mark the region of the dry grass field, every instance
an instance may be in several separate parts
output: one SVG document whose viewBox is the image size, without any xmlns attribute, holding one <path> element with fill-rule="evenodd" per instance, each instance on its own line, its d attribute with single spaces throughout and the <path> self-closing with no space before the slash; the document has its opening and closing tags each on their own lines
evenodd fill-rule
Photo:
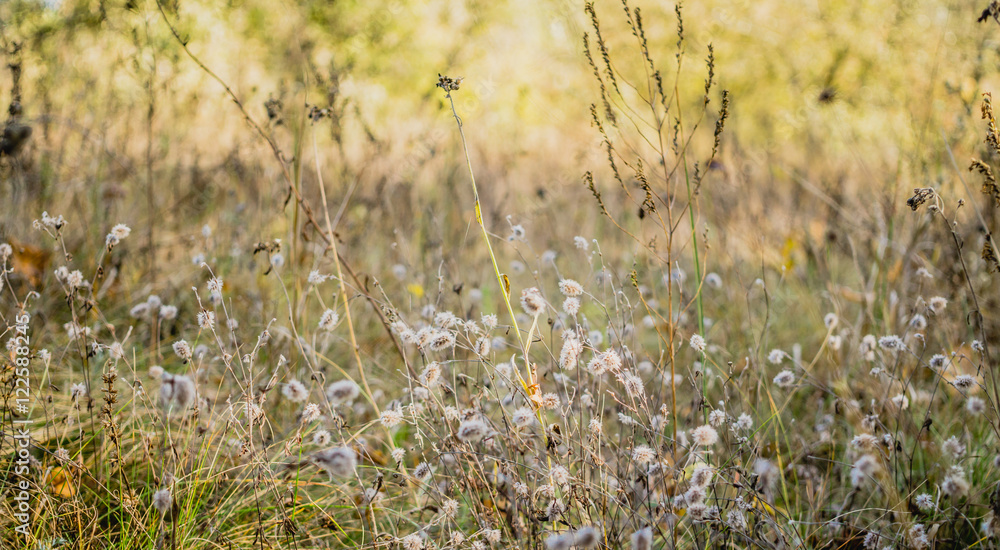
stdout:
<svg viewBox="0 0 1000 550">
<path fill-rule="evenodd" d="M 0 3 L 0 103 L 6 110 L 0 157 L 0 549 L 389 549 L 988 548 L 1000 546 L 1000 287 L 1000 256 L 991 233 L 1000 228 L 1000 137 L 990 93 L 1000 91 L 1000 3 L 946 0 L 661 2 L 642 0 L 374 1 L 266 0 L 7 0 Z"/>
</svg>

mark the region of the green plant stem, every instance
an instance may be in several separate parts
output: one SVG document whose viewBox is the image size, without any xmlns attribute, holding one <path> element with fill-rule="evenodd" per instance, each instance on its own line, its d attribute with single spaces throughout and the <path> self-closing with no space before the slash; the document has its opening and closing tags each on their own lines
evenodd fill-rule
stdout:
<svg viewBox="0 0 1000 550">
<path fill-rule="evenodd" d="M 467 143 L 464 133 L 462 122 L 457 112 L 450 90 L 446 95 L 449 100 L 451 109 L 459 130 L 474 195 L 474 201 L 476 220 L 481 229 L 490 257 L 496 278 L 519 343 L 524 356 L 525 368 L 528 377 L 527 381 L 521 377 L 520 373 L 516 373 L 527 394 L 532 396 L 532 388 L 534 382 L 528 355 L 528 348 L 519 330 L 513 308 L 510 301 L 510 295 L 509 284 L 505 284 L 504 279 L 499 270 L 495 254 L 492 248 L 489 233 L 486 228 L 482 215 L 481 204 Z M 532 334 L 529 333 L 528 340 L 529 345 Z"/>
</svg>

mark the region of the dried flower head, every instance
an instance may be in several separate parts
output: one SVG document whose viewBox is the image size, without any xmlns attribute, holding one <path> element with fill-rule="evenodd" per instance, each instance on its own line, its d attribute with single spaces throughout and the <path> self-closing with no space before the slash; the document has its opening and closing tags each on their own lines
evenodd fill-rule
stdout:
<svg viewBox="0 0 1000 550">
<path fill-rule="evenodd" d="M 943 369 L 947 364 L 947 359 L 945 355 L 939 354 L 934 354 L 929 361 L 929 367 L 936 369 Z"/>
<path fill-rule="evenodd" d="M 360 394 L 360 388 L 353 380 L 344 379 L 332 383 L 327 387 L 326 392 L 327 397 L 334 406 L 353 402 Z"/>
<path fill-rule="evenodd" d="M 906 410 L 909 406 L 909 398 L 904 394 L 898 394 L 891 399 L 892 404 L 899 410 Z"/>
<path fill-rule="evenodd" d="M 568 469 L 561 465 L 555 465 L 550 471 L 550 477 L 555 485 L 562 486 L 566 484 L 570 481 L 570 473 Z"/>
<path fill-rule="evenodd" d="M 479 442 L 488 436 L 490 432 L 489 426 L 481 420 L 473 418 L 465 421 L 461 423 L 456 433 L 457 438 L 463 442 L 472 443 Z"/>
<path fill-rule="evenodd" d="M 562 306 L 562 310 L 568 315 L 574 318 L 579 312 L 581 304 L 579 298 L 573 297 L 567 297 L 563 302 Z"/>
<path fill-rule="evenodd" d="M 944 311 L 948 304 L 948 300 L 946 298 L 939 296 L 935 296 L 928 301 L 928 305 L 931 310 L 935 315 L 939 314 Z"/>
<path fill-rule="evenodd" d="M 201 329 L 206 330 L 212 330 L 215 325 L 215 313 L 207 310 L 203 310 L 198 313 L 197 318 L 198 324 Z"/>
<path fill-rule="evenodd" d="M 164 488 L 157 491 L 153 494 L 152 501 L 152 505 L 160 514 L 165 516 L 171 510 L 172 504 L 172 497 L 169 489 Z"/>
<path fill-rule="evenodd" d="M 532 287 L 523 290 L 521 294 L 520 302 L 523 309 L 529 316 L 534 317 L 540 314 L 545 309 L 545 301 L 541 294 L 541 291 L 536 287 Z"/>
<path fill-rule="evenodd" d="M 632 460 L 641 465 L 646 465 L 652 463 L 655 459 L 656 456 L 654 451 L 649 446 L 641 445 L 634 448 L 632 452 Z"/>
<path fill-rule="evenodd" d="M 442 369 L 440 363 L 431 361 L 424 369 L 420 375 L 419 378 L 420 383 L 429 388 L 433 388 L 439 385 L 442 380 Z"/>
<path fill-rule="evenodd" d="M 857 487 L 877 472 L 880 466 L 878 461 L 873 455 L 862 455 L 854 464 L 850 473 L 852 484 Z"/>
<path fill-rule="evenodd" d="M 970 396 L 966 401 L 965 409 L 971 414 L 975 415 L 979 415 L 984 413 L 986 409 L 986 404 L 984 400 L 978 397 Z"/>
<path fill-rule="evenodd" d="M 536 417 L 531 408 L 527 407 L 520 407 L 511 415 L 511 420 L 514 425 L 519 428 L 525 428 L 532 425 L 535 421 Z"/>
<path fill-rule="evenodd" d="M 319 430 L 313 433 L 312 440 L 313 444 L 319 446 L 324 447 L 328 445 L 332 439 L 330 432 L 326 430 Z"/>
<path fill-rule="evenodd" d="M 304 407 L 301 418 L 301 423 L 307 424 L 316 420 L 320 418 L 322 414 L 319 405 L 314 403 L 309 403 Z"/>
<path fill-rule="evenodd" d="M 413 533 L 399 539 L 400 546 L 405 550 L 422 550 L 424 547 L 424 541 L 420 533 Z"/>
<path fill-rule="evenodd" d="M 583 350 L 583 344 L 573 333 L 569 333 L 569 336 L 565 338 L 559 357 L 559 367 L 565 370 L 574 370 L 578 364 L 579 358 Z"/>
<path fill-rule="evenodd" d="M 714 445 L 718 440 L 718 433 L 712 426 L 704 425 L 692 430 L 690 435 L 695 445 L 701 446 L 705 446 L 705 447 Z"/>
<path fill-rule="evenodd" d="M 320 329 L 329 332 L 334 330 L 339 321 L 339 315 L 331 309 L 326 309 L 321 316 L 318 325 Z"/>
<path fill-rule="evenodd" d="M 885 336 L 878 339 L 878 346 L 884 350 L 891 351 L 898 351 L 905 348 L 905 344 L 899 336 L 893 335 Z"/>
<path fill-rule="evenodd" d="M 192 359 L 193 355 L 193 351 L 189 343 L 185 340 L 179 340 L 172 345 L 173 350 L 176 355 L 186 362 Z"/>
<path fill-rule="evenodd" d="M 70 391 L 71 398 L 74 402 L 87 395 L 87 391 L 85 383 L 76 383 L 71 386 Z"/>
<path fill-rule="evenodd" d="M 955 379 L 951 382 L 953 386 L 961 390 L 968 390 L 976 385 L 976 381 L 974 377 L 970 375 L 966 374 L 962 374 L 955 377 Z"/>
<path fill-rule="evenodd" d="M 710 425 L 716 428 L 720 427 L 725 423 L 726 419 L 726 415 L 725 411 L 718 409 L 714 409 L 709 413 L 708 420 Z"/>
<path fill-rule="evenodd" d="M 549 550 L 569 550 L 570 548 L 587 549 L 596 547 L 602 538 L 600 534 L 595 528 L 587 526 L 575 531 L 549 536 L 546 540 L 546 548 Z"/>
<path fill-rule="evenodd" d="M 388 428 L 394 427 L 402 423 L 404 419 L 404 417 L 401 411 L 397 409 L 387 409 L 381 412 L 380 419 L 381 423 Z"/>
<path fill-rule="evenodd" d="M 934 511 L 936 508 L 933 497 L 929 494 L 925 493 L 921 493 L 915 497 L 914 502 L 918 508 L 926 512 Z"/>
<path fill-rule="evenodd" d="M 631 543 L 631 550 L 651 550 L 653 538 L 651 527 L 647 527 L 637 531 L 631 535 L 630 539 Z"/>
<path fill-rule="evenodd" d="M 452 91 L 457 91 L 460 87 L 461 84 L 464 79 L 463 77 L 453 78 L 439 74 L 438 75 L 438 81 L 436 86 L 441 88 L 445 91 L 449 93 Z"/>
<path fill-rule="evenodd" d="M 309 392 L 303 383 L 295 379 L 293 379 L 282 387 L 282 394 L 291 401 L 296 403 L 305 401 L 309 397 Z"/>
<path fill-rule="evenodd" d="M 773 380 L 774 384 L 778 386 L 783 388 L 791 386 L 795 381 L 795 377 L 793 373 L 789 370 L 782 370 L 779 374 L 775 376 Z"/>
<path fill-rule="evenodd" d="M 970 484 L 965 477 L 964 472 L 956 468 L 952 468 L 950 472 L 944 479 L 941 484 L 941 491 L 952 499 L 956 499 L 960 498 L 966 494 L 970 488 Z"/>
<path fill-rule="evenodd" d="M 160 319 L 167 320 L 171 320 L 176 318 L 178 314 L 178 307 L 171 305 L 165 305 L 160 308 L 159 313 Z"/>
<path fill-rule="evenodd" d="M 559 282 L 560 293 L 567 297 L 580 297 L 583 293 L 583 288 L 581 284 L 574 280 L 570 279 L 564 279 Z"/>
<path fill-rule="evenodd" d="M 699 487 L 707 487 L 712 481 L 715 471 L 711 466 L 700 466 L 695 468 L 695 469 L 691 476 L 691 485 Z"/>
<path fill-rule="evenodd" d="M 600 420 L 596 418 L 592 418 L 589 422 L 588 429 L 592 435 L 598 436 L 601 435 L 603 429 L 602 424 Z"/>
<path fill-rule="evenodd" d="M 123 239 L 129 236 L 131 230 L 126 224 L 117 224 L 112 229 L 110 233 L 106 237 L 106 245 L 109 250 L 116 245 Z"/>
<path fill-rule="evenodd" d="M 942 444 L 942 449 L 954 459 L 957 460 L 964 456 L 966 451 L 966 447 L 956 436 L 952 436 Z"/>
<path fill-rule="evenodd" d="M 343 447 L 335 447 L 314 453 L 312 457 L 313 462 L 328 473 L 331 480 L 336 477 L 347 477 L 353 475 L 357 466 L 357 457 L 355 451 L 349 447 L 341 446 Z"/>
<path fill-rule="evenodd" d="M 699 353 L 704 353 L 706 346 L 706 341 L 700 334 L 695 334 L 691 336 L 689 343 L 692 348 Z"/>
<path fill-rule="evenodd" d="M 166 409 L 185 411 L 193 405 L 197 397 L 194 381 L 190 377 L 183 375 L 175 375 L 164 372 L 161 377 L 161 384 L 159 398 L 160 406 Z"/>
<path fill-rule="evenodd" d="M 615 373 L 619 372 L 623 365 L 623 361 L 620 355 L 613 349 L 609 349 L 596 355 L 588 364 L 587 369 L 596 376 L 600 376 L 606 372 L 610 372 Z"/>
</svg>

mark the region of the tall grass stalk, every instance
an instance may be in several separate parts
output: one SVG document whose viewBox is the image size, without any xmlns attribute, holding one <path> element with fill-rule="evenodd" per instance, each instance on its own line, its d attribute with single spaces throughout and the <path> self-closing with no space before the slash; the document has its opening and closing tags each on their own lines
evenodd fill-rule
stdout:
<svg viewBox="0 0 1000 550">
<path fill-rule="evenodd" d="M 445 88 L 446 96 L 459 131 L 470 177 L 470 181 L 473 192 L 476 221 L 481 229 L 497 282 L 524 358 L 527 379 L 515 370 L 518 378 L 528 396 L 534 395 L 537 391 L 537 387 L 528 353 L 530 344 L 537 321 L 538 315 L 535 315 L 526 340 L 521 334 L 510 299 L 510 284 L 508 279 L 500 272 L 495 254 L 490 239 L 490 235 L 484 223 L 480 198 L 466 138 L 464 134 L 463 124 L 455 106 L 451 89 Z"/>
</svg>

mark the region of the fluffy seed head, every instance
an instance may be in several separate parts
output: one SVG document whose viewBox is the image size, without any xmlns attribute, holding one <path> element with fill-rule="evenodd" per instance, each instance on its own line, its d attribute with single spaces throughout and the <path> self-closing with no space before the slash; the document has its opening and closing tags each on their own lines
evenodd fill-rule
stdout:
<svg viewBox="0 0 1000 550">
<path fill-rule="evenodd" d="M 197 396 L 194 382 L 190 377 L 183 375 L 174 375 L 164 372 L 161 378 L 161 384 L 159 398 L 160 406 L 165 409 L 172 409 L 176 411 L 185 411 L 193 405 Z"/>
<path fill-rule="evenodd" d="M 651 550 L 652 546 L 652 531 L 650 527 L 646 527 L 637 531 L 631 535 L 630 539 L 631 541 L 631 550 Z"/>
<path fill-rule="evenodd" d="M 708 466 L 702 466 L 696 468 L 692 474 L 691 479 L 691 484 L 700 487 L 706 487 L 711 483 L 714 476 L 714 469 Z"/>
<path fill-rule="evenodd" d="M 710 425 L 717 428 L 725 423 L 726 417 L 725 411 L 718 409 L 716 409 L 710 412 L 708 419 Z"/>
<path fill-rule="evenodd" d="M 327 387 L 326 394 L 331 403 L 336 406 L 346 403 L 351 402 L 358 397 L 360 393 L 360 389 L 356 383 L 348 379 L 344 379 L 332 383 Z"/>
<path fill-rule="evenodd" d="M 856 435 L 852 440 L 851 444 L 854 448 L 862 451 L 871 452 L 878 446 L 878 439 L 873 435 L 866 433 Z"/>
<path fill-rule="evenodd" d="M 397 409 L 386 409 L 381 413 L 380 420 L 382 424 L 389 428 L 391 428 L 403 422 L 404 418 L 402 413 Z"/>
<path fill-rule="evenodd" d="M 971 414 L 975 415 L 979 415 L 986 411 L 986 404 L 984 400 L 980 398 L 972 396 L 968 398 L 966 402 L 966 410 Z"/>
<path fill-rule="evenodd" d="M 176 318 L 178 313 L 178 307 L 171 305 L 166 305 L 161 307 L 159 311 L 159 315 L 160 319 L 167 320 L 171 320 Z"/>
<path fill-rule="evenodd" d="M 891 399 L 891 403 L 900 410 L 906 410 L 909 405 L 909 398 L 904 394 L 898 394 Z"/>
<path fill-rule="evenodd" d="M 733 425 L 735 429 L 742 430 L 750 430 L 753 426 L 753 420 L 748 414 L 744 413 L 739 416 L 737 420 Z"/>
<path fill-rule="evenodd" d="M 422 550 L 424 547 L 424 542 L 419 533 L 414 533 L 399 539 L 400 546 L 405 550 Z"/>
<path fill-rule="evenodd" d="M 639 464 L 644 465 L 651 463 L 655 460 L 655 453 L 649 446 L 641 445 L 634 448 L 632 454 L 632 459 Z"/>
<path fill-rule="evenodd" d="M 583 288 L 581 284 L 574 280 L 570 279 L 564 279 L 559 282 L 559 289 L 562 294 L 567 297 L 580 297 L 583 293 Z"/>
<path fill-rule="evenodd" d="M 428 347 L 433 351 L 443 351 L 451 348 L 455 346 L 456 340 L 454 333 L 446 330 L 442 330 L 434 332 L 428 343 Z"/>
<path fill-rule="evenodd" d="M 890 335 L 888 336 L 884 336 L 878 339 L 878 344 L 882 349 L 891 351 L 892 350 L 902 350 L 905 346 L 901 338 L 895 335 Z"/>
<path fill-rule="evenodd" d="M 440 363 L 434 362 L 430 362 L 424 369 L 419 377 L 420 382 L 427 387 L 432 388 L 440 384 L 442 371 Z"/>
<path fill-rule="evenodd" d="M 850 473 L 852 484 L 858 486 L 875 473 L 880 467 L 878 460 L 873 455 L 862 455 L 855 463 L 852 468 Z"/>
<path fill-rule="evenodd" d="M 173 350 L 176 355 L 185 361 L 189 361 L 193 356 L 193 352 L 191 347 L 189 343 L 185 340 L 179 340 L 172 345 Z"/>
<path fill-rule="evenodd" d="M 312 439 L 313 443 L 319 446 L 325 446 L 329 444 L 332 438 L 331 434 L 326 430 L 319 430 L 313 434 Z"/>
<path fill-rule="evenodd" d="M 963 390 L 967 390 L 973 387 L 976 383 L 975 379 L 972 375 L 963 374 L 955 377 L 951 384 L 959 389 Z"/>
<path fill-rule="evenodd" d="M 221 294 L 223 287 L 223 280 L 219 277 L 212 277 L 207 283 L 207 287 L 210 293 L 217 294 Z"/>
<path fill-rule="evenodd" d="M 308 390 L 303 383 L 295 379 L 294 379 L 285 384 L 282 390 L 282 394 L 288 399 L 293 402 L 302 402 L 306 400 L 309 394 Z"/>
<path fill-rule="evenodd" d="M 966 447 L 956 436 L 952 436 L 942 444 L 942 449 L 954 459 L 960 459 L 966 453 Z"/>
<path fill-rule="evenodd" d="M 706 346 L 706 341 L 700 334 L 695 334 L 691 336 L 689 343 L 691 347 L 696 351 L 700 353 L 704 353 Z"/>
<path fill-rule="evenodd" d="M 561 465 L 555 465 L 550 471 L 550 476 L 553 482 L 558 485 L 562 486 L 569 482 L 570 478 L 570 473 L 567 468 Z"/>
<path fill-rule="evenodd" d="M 578 364 L 579 358 L 583 350 L 583 345 L 577 337 L 571 336 L 565 339 L 560 353 L 559 362 L 559 366 L 565 370 L 574 370 Z"/>
<path fill-rule="evenodd" d="M 198 324 L 201 329 L 206 330 L 211 330 L 215 325 L 215 313 L 207 310 L 203 310 L 198 313 L 197 318 Z"/>
<path fill-rule="evenodd" d="M 958 471 L 959 472 L 954 472 L 945 477 L 941 484 L 941 489 L 943 493 L 954 499 L 960 498 L 968 492 L 970 485 L 962 472 Z"/>
<path fill-rule="evenodd" d="M 606 372 L 610 372 L 614 373 L 619 372 L 623 365 L 623 361 L 620 355 L 613 349 L 609 349 L 597 355 L 588 363 L 588 370 L 596 376 L 600 376 Z"/>
<path fill-rule="evenodd" d="M 795 380 L 795 376 L 790 370 L 784 370 L 774 377 L 773 382 L 778 386 L 783 388 L 791 386 Z"/>
<path fill-rule="evenodd" d="M 301 419 L 301 422 L 307 424 L 316 420 L 322 415 L 319 405 L 313 403 L 309 403 L 304 407 Z"/>
<path fill-rule="evenodd" d="M 348 447 L 343 446 L 341 447 L 335 447 L 314 453 L 312 458 L 314 463 L 328 473 L 331 479 L 335 477 L 347 477 L 354 474 L 357 464 L 357 457 L 355 451 Z"/>
<path fill-rule="evenodd" d="M 172 498 L 169 489 L 164 488 L 157 491 L 153 494 L 152 503 L 153 508 L 157 510 L 162 515 L 166 515 L 171 508 Z"/>
<path fill-rule="evenodd" d="M 824 318 L 824 324 L 828 330 L 833 330 L 837 325 L 839 320 L 837 315 L 831 312 L 827 314 Z"/>
<path fill-rule="evenodd" d="M 320 329 L 329 332 L 334 330 L 339 321 L 339 315 L 331 309 L 325 310 L 321 316 L 318 324 Z"/>
<path fill-rule="evenodd" d="M 713 446 L 718 440 L 718 432 L 712 427 L 707 425 L 703 425 L 691 431 L 691 437 L 695 445 L 702 446 Z"/>
<path fill-rule="evenodd" d="M 480 441 L 489 435 L 489 426 L 481 420 L 477 419 L 470 419 L 461 423 L 456 434 L 459 440 L 469 443 L 474 443 Z"/>
<path fill-rule="evenodd" d="M 534 317 L 542 312 L 545 307 L 545 301 L 541 294 L 540 290 L 536 287 L 532 287 L 522 291 L 520 300 L 522 308 L 529 316 Z"/>
<path fill-rule="evenodd" d="M 524 428 L 533 424 L 536 418 L 534 412 L 528 407 L 520 407 L 513 413 L 511 418 L 514 425 L 520 428 Z"/>
</svg>

